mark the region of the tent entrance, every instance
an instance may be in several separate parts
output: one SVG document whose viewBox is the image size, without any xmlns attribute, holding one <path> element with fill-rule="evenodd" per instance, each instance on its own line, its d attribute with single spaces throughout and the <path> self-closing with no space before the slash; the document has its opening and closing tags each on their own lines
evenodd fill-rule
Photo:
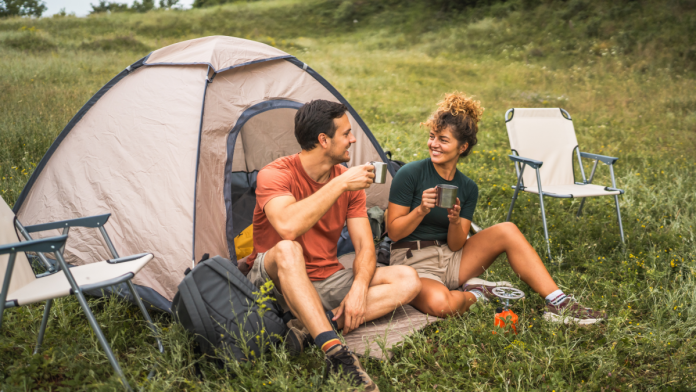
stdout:
<svg viewBox="0 0 696 392">
<path fill-rule="evenodd" d="M 294 136 L 294 117 L 297 111 L 303 104 L 288 100 L 272 100 L 257 104 L 245 110 L 229 133 L 227 144 L 227 161 L 225 169 L 225 177 L 224 192 L 226 212 L 226 230 L 228 250 L 231 256 L 235 256 L 234 238 L 252 223 L 254 207 L 256 202 L 255 191 L 258 171 L 275 159 L 300 152 L 300 147 Z"/>
</svg>

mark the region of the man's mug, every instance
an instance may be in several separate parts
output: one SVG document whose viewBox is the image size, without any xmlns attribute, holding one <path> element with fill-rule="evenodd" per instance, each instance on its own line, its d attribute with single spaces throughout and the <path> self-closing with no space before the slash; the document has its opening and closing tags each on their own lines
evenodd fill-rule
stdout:
<svg viewBox="0 0 696 392">
<path fill-rule="evenodd" d="M 386 181 L 387 167 L 386 163 L 380 162 L 372 161 L 367 164 L 374 166 L 374 172 L 375 176 L 374 181 L 375 184 L 384 184 Z"/>
<path fill-rule="evenodd" d="M 437 198 L 436 196 L 436 206 L 449 209 L 453 207 L 456 203 L 457 195 L 458 191 L 458 187 L 456 186 L 444 184 L 436 185 Z"/>
</svg>

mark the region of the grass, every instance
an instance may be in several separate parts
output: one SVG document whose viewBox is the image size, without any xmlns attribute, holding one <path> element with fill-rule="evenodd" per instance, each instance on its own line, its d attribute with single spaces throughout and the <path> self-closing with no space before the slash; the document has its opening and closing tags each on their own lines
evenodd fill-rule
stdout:
<svg viewBox="0 0 696 392">
<path fill-rule="evenodd" d="M 580 200 L 546 199 L 553 253 L 564 263 L 547 265 L 560 287 L 594 308 L 604 309 L 610 314 L 607 324 L 586 328 L 549 324 L 542 320 L 543 300 L 516 278 L 502 256 L 486 274 L 488 278 L 511 280 L 529 296 L 513 306 L 520 318 L 518 336 L 492 335 L 493 309 L 486 308 L 441 322 L 408 339 L 391 361 L 364 361 L 382 391 L 431 390 L 691 390 L 696 383 L 696 236 L 696 111 L 693 38 L 696 22 L 693 1 L 584 2 L 508 2 L 472 8 L 453 14 L 417 1 L 393 3 L 284 0 L 242 3 L 197 10 L 32 19 L 15 18 L 0 21 L 0 184 L 0 194 L 12 206 L 42 155 L 72 116 L 110 78 L 149 51 L 185 39 L 214 34 L 241 36 L 272 44 L 310 64 L 342 92 L 363 117 L 383 146 L 405 161 L 425 158 L 425 133 L 420 126 L 445 91 L 460 90 L 476 96 L 485 108 L 478 146 L 459 168 L 479 184 L 480 198 L 474 221 L 485 227 L 504 221 L 515 178 L 502 114 L 510 107 L 563 107 L 572 114 L 581 150 L 621 157 L 616 165 L 617 185 L 627 192 L 620 198 L 627 244 L 621 248 L 612 199 L 588 199 L 583 217 L 574 218 Z M 293 360 L 280 348 L 253 363 L 232 363 L 222 369 L 197 357 L 190 337 L 167 315 L 157 314 L 167 353 L 159 356 L 136 308 L 112 299 L 91 299 L 92 306 L 130 380 L 145 390 L 315 390 L 322 371 L 322 357 L 316 348 Z M 41 356 L 31 356 L 43 308 L 39 305 L 7 310 L 0 340 L 0 382 L 3 390 L 119 390 L 119 384 L 73 298 L 56 301 Z M 540 254 L 545 248 L 537 199 L 523 193 L 512 217 Z M 600 164 L 595 182 L 609 184 L 608 169 Z M 332 379 L 323 390 L 340 390 L 346 386 Z M 155 363 L 159 374 L 150 382 L 145 377 Z"/>
</svg>

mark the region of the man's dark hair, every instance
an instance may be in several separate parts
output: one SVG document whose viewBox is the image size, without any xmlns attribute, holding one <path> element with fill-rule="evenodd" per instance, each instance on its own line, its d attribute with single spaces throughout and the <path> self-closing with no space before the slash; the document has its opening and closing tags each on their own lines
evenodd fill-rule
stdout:
<svg viewBox="0 0 696 392">
<path fill-rule="evenodd" d="M 301 107 L 295 115 L 295 136 L 302 150 L 310 151 L 315 148 L 318 143 L 318 136 L 322 133 L 326 134 L 330 139 L 334 137 L 336 129 L 334 119 L 342 117 L 347 112 L 347 108 L 344 104 L 323 100 L 313 100 Z"/>
</svg>

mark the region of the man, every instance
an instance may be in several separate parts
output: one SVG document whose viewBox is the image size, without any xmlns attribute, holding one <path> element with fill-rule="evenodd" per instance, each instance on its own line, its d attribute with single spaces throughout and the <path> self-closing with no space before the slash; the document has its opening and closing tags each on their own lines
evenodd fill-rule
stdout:
<svg viewBox="0 0 696 392">
<path fill-rule="evenodd" d="M 334 329 L 349 333 L 363 323 L 380 317 L 411 301 L 419 293 L 421 285 L 417 275 L 411 267 L 393 266 L 376 269 L 375 250 L 366 210 L 365 190 L 374 180 L 373 166 L 367 165 L 347 169 L 339 164 L 350 161 L 349 148 L 355 141 L 344 105 L 323 100 L 314 100 L 300 108 L 295 117 L 295 135 L 302 150 L 299 154 L 281 158 L 266 166 L 258 173 L 256 195 L 257 201 L 253 217 L 254 251 L 246 261 L 250 266 L 249 279 L 258 287 L 270 279 L 275 284 L 275 296 L 284 301 L 302 325 L 292 329 L 288 338 L 300 344 L 298 352 L 302 349 L 303 333 L 308 333 L 325 353 L 328 370 L 343 375 L 355 385 L 364 385 L 367 392 L 378 390 L 354 354 L 342 345 Z M 337 241 L 346 223 L 356 251 L 353 269 L 345 269 L 337 260 Z"/>
</svg>

